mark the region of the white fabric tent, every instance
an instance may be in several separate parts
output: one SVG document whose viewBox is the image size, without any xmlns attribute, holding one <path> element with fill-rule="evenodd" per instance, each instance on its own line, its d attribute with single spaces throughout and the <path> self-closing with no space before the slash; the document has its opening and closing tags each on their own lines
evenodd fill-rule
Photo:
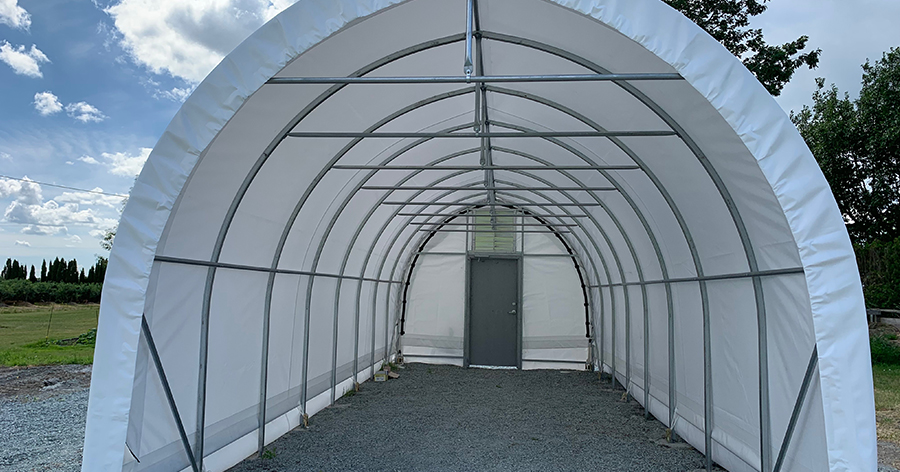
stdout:
<svg viewBox="0 0 900 472">
<path fill-rule="evenodd" d="M 590 341 L 565 352 L 544 344 L 542 358 L 587 361 L 610 373 L 656 417 L 714 461 L 733 471 L 875 471 L 874 405 L 864 305 L 853 251 L 833 196 L 812 155 L 783 111 L 735 57 L 690 21 L 658 0 L 477 0 L 474 10 L 474 77 L 526 76 L 524 80 L 354 83 L 303 83 L 302 77 L 460 77 L 467 40 L 466 0 L 301 0 L 266 24 L 225 58 L 184 104 L 147 160 L 122 217 L 104 289 L 91 390 L 82 471 L 193 470 L 224 470 L 296 426 L 363 380 L 399 349 L 424 356 L 441 347 L 415 341 L 445 334 L 440 323 L 423 323 L 434 308 L 403 308 L 410 301 L 448 300 L 443 309 L 460 313 L 464 245 L 456 256 L 418 254 L 429 233 L 410 222 L 443 222 L 477 206 L 543 214 L 544 231 L 524 257 L 561 237 L 568 265 L 532 267 L 532 301 L 525 312 L 542 335 L 540 306 L 553 296 L 559 311 L 562 335 L 585 334 L 583 300 L 588 300 Z M 411 333 L 400 335 L 404 313 Z"/>
</svg>

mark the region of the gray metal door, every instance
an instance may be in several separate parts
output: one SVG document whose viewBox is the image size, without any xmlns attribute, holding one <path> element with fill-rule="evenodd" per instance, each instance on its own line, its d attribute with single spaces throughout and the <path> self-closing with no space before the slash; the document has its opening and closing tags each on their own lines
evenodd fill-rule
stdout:
<svg viewBox="0 0 900 472">
<path fill-rule="evenodd" d="M 469 263 L 469 324 L 468 328 L 469 357 L 468 361 L 469 365 L 518 366 L 519 288 L 519 259 L 485 258 L 470 258 Z"/>
</svg>

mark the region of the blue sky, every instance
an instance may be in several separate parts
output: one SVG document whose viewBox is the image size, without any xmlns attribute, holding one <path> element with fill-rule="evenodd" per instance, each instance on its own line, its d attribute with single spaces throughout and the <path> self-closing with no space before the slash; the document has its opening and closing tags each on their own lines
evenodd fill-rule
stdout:
<svg viewBox="0 0 900 472">
<path fill-rule="evenodd" d="M 145 158 L 191 89 L 240 41 L 294 0 L 0 0 L 0 175 L 112 194 L 126 194 Z M 862 64 L 867 58 L 876 59 L 891 46 L 900 47 L 900 30 L 895 23 L 900 17 L 900 0 L 771 0 L 769 11 L 754 20 L 753 26 L 763 28 L 770 42 L 787 42 L 802 34 L 810 35 L 810 46 L 824 49 L 820 69 L 800 72 L 778 100 L 784 110 L 797 110 L 809 101 L 818 76 L 853 94 L 858 93 Z M 91 265 L 97 254 L 107 255 L 98 244 L 100 235 L 117 221 L 121 198 L 97 193 L 86 193 L 0 177 L 0 258 L 12 257 L 38 266 L 43 258 L 77 258 L 81 266 Z"/>
</svg>

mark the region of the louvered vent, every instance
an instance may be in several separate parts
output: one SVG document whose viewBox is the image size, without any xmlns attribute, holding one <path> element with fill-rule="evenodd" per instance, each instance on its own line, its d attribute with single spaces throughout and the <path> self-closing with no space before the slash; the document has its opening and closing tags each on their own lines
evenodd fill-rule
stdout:
<svg viewBox="0 0 900 472">
<path fill-rule="evenodd" d="M 491 214 L 489 210 L 477 210 L 470 219 L 473 224 L 472 231 L 473 251 L 477 253 L 513 253 L 517 251 L 517 217 L 515 212 L 507 210 L 495 210 L 497 226 L 491 227 Z"/>
</svg>

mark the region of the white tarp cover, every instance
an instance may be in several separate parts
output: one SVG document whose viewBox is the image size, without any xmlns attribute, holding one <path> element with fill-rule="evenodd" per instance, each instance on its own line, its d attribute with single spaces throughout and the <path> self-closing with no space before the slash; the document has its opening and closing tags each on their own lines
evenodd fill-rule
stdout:
<svg viewBox="0 0 900 472">
<path fill-rule="evenodd" d="M 370 139 L 285 137 L 292 131 L 471 131 L 476 87 L 463 84 L 333 86 L 266 84 L 271 77 L 334 76 L 457 76 L 461 74 L 465 35 L 465 0 L 301 0 L 265 25 L 227 56 L 183 105 L 148 158 L 121 219 L 104 289 L 92 382 L 82 471 L 181 470 L 190 465 L 140 325 L 145 315 L 188 438 L 196 452 L 201 423 L 205 468 L 222 471 L 256 451 L 261 397 L 265 394 L 265 441 L 273 440 L 369 375 L 396 345 L 396 322 L 405 270 L 424 235 L 397 211 L 450 212 L 485 199 L 484 172 L 335 170 L 331 164 L 479 165 L 481 139 Z M 679 73 L 684 80 L 612 82 L 490 84 L 485 95 L 491 131 L 673 131 L 672 137 L 496 138 L 491 141 L 494 165 L 639 165 L 641 170 L 544 172 L 494 171 L 497 187 L 616 187 L 616 192 L 503 191 L 496 196 L 508 205 L 535 203 L 541 213 L 578 212 L 590 216 L 565 236 L 587 276 L 599 360 L 642 402 L 649 378 L 648 410 L 704 453 L 706 423 L 711 423 L 712 459 L 732 471 L 756 471 L 778 454 L 814 345 L 818 360 L 783 471 L 875 471 L 876 459 L 873 389 L 862 293 L 852 248 L 834 199 L 812 155 L 782 110 L 738 60 L 702 30 L 659 0 L 478 0 L 479 56 L 486 74 Z M 361 185 L 472 186 L 472 191 L 404 190 L 392 192 L 358 189 Z M 770 425 L 762 435 L 760 371 L 767 371 Z M 766 272 L 770 275 L 698 281 L 695 277 Z M 445 202 L 403 207 L 379 203 L 402 200 Z M 689 279 L 678 283 L 635 285 L 662 279 Z M 557 203 L 591 203 L 583 208 L 553 205 Z"/>
</svg>

